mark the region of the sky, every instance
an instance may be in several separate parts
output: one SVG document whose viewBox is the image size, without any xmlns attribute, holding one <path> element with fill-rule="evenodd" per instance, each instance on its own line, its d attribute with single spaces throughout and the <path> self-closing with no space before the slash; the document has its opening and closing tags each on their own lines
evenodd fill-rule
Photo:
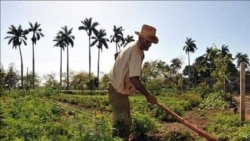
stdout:
<svg viewBox="0 0 250 141">
<path fill-rule="evenodd" d="M 29 22 L 33 23 L 37 22 L 41 24 L 42 32 L 45 36 L 39 40 L 35 46 L 35 71 L 40 77 L 50 73 L 56 73 L 59 77 L 60 59 L 60 49 L 54 46 L 55 42 L 52 40 L 65 24 L 69 28 L 73 28 L 72 36 L 75 35 L 74 46 L 69 48 L 69 69 L 75 72 L 88 71 L 88 37 L 85 31 L 78 29 L 84 19 L 92 17 L 92 20 L 100 24 L 96 29 L 105 29 L 108 39 L 113 33 L 113 26 L 122 26 L 124 30 L 123 32 L 124 36 L 131 35 L 136 39 L 138 38 L 134 31 L 140 31 L 143 24 L 149 24 L 157 29 L 156 34 L 159 39 L 159 44 L 152 44 L 152 46 L 145 54 L 144 62 L 148 61 L 161 60 L 169 64 L 172 59 L 179 58 L 183 61 L 183 67 L 189 64 L 187 55 L 183 49 L 187 37 L 192 38 L 195 42 L 197 49 L 195 52 L 190 54 L 190 62 L 193 63 L 195 58 L 206 53 L 206 48 L 215 45 L 220 49 L 223 44 L 227 45 L 230 52 L 234 57 L 238 52 L 246 54 L 250 57 L 250 1 L 1 1 L 1 46 L 0 59 L 2 65 L 6 71 L 12 62 L 20 73 L 20 57 L 18 49 L 13 49 L 12 45 L 8 45 L 8 40 L 4 39 L 7 35 L 10 26 L 13 25 L 17 27 L 21 25 L 23 29 L 29 28 Z M 114 62 L 115 44 L 109 43 L 109 49 L 103 48 L 100 58 L 100 75 L 108 73 Z M 28 71 L 32 72 L 32 51 L 31 34 L 28 35 L 27 46 L 23 44 L 21 47 L 23 56 L 24 72 Z M 92 57 L 92 65 L 91 70 L 96 76 L 97 70 L 97 47 L 91 47 Z M 63 53 L 63 71 L 66 72 L 66 50 Z"/>
</svg>

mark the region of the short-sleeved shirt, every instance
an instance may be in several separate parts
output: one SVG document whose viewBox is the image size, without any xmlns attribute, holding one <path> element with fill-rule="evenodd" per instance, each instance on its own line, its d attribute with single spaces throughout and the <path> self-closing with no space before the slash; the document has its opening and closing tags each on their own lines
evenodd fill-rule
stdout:
<svg viewBox="0 0 250 141">
<path fill-rule="evenodd" d="M 137 76 L 141 76 L 141 67 L 144 56 L 143 50 L 137 45 L 137 42 L 131 42 L 133 43 L 129 43 L 125 48 L 124 47 L 118 55 L 112 68 L 109 74 L 109 76 L 110 82 L 115 89 L 120 93 L 122 94 L 131 95 L 135 94 L 137 90 L 130 80 L 129 78 L 132 77 Z"/>
</svg>

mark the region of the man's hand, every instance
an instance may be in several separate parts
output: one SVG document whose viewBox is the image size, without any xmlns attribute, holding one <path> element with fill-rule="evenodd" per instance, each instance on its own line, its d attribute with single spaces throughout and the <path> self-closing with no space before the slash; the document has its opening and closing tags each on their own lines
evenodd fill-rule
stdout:
<svg viewBox="0 0 250 141">
<path fill-rule="evenodd" d="M 139 79 L 139 76 L 133 76 L 135 77 L 130 77 L 130 80 L 139 92 L 141 92 L 146 98 L 148 102 L 152 104 L 156 104 L 158 103 L 156 97 L 150 94 L 150 92 L 146 90 L 146 88 L 144 87 Z"/>
<path fill-rule="evenodd" d="M 156 97 L 150 94 L 146 96 L 147 101 L 152 104 L 157 104 L 158 103 Z"/>
</svg>

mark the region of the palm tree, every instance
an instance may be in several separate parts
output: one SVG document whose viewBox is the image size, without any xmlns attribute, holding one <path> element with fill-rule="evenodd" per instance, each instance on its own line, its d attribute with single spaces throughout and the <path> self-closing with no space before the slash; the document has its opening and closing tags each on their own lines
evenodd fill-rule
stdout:
<svg viewBox="0 0 250 141">
<path fill-rule="evenodd" d="M 35 78 L 34 80 L 35 74 L 35 59 L 34 46 L 39 39 L 40 41 L 40 37 L 44 37 L 43 33 L 41 32 L 42 30 L 40 27 L 40 23 L 39 25 L 36 21 L 35 24 L 33 24 L 30 22 L 29 21 L 30 29 L 29 27 L 29 32 L 32 32 L 33 34 L 31 39 L 32 43 L 32 57 L 33 55 L 32 59 L 33 57 L 32 62 L 32 86 L 34 90 L 34 84 L 35 80 L 34 82 Z"/>
<path fill-rule="evenodd" d="M 100 25 L 99 24 L 98 22 L 93 22 L 92 24 L 92 18 L 87 18 L 83 21 L 80 22 L 84 25 L 80 26 L 79 25 L 79 30 L 84 30 L 86 31 L 89 38 L 89 79 L 90 81 L 91 73 L 91 50 L 90 46 L 91 42 L 91 36 L 93 31 L 96 31 L 96 26 Z"/>
<path fill-rule="evenodd" d="M 190 78 L 190 57 L 189 52 L 190 52 L 194 53 L 195 51 L 196 48 L 197 50 L 196 44 L 194 42 L 196 41 L 191 39 L 193 38 L 188 38 L 187 36 L 186 40 L 187 39 L 185 43 L 186 44 L 183 48 L 183 51 L 184 49 L 187 54 L 188 54 L 188 58 L 189 72 L 189 80 Z"/>
<path fill-rule="evenodd" d="M 250 61 L 247 54 L 237 53 L 235 59 L 237 59 L 237 67 L 239 67 L 242 62 L 243 64 L 243 62 L 249 65 L 250 65 Z"/>
<path fill-rule="evenodd" d="M 125 30 L 121 27 L 123 26 L 121 26 L 117 28 L 114 24 L 113 33 L 114 31 L 114 35 L 111 35 L 111 42 L 115 42 L 116 44 L 116 52 L 118 52 L 118 47 L 120 50 L 120 47 L 124 44 L 125 40 L 124 41 L 123 33 L 121 33 Z"/>
<path fill-rule="evenodd" d="M 102 48 L 103 46 L 107 49 L 108 49 L 108 45 L 107 42 L 109 41 L 106 37 L 107 34 L 106 33 L 104 29 L 99 29 L 101 30 L 97 31 L 94 32 L 95 36 L 91 38 L 95 40 L 91 43 L 91 46 L 95 46 L 93 45 L 97 44 L 98 52 L 98 59 L 97 74 L 97 79 L 99 82 L 99 71 L 100 55 L 100 49 L 102 52 Z"/>
<path fill-rule="evenodd" d="M 54 41 L 57 43 L 53 46 L 58 47 L 60 47 L 60 88 L 61 90 L 62 82 L 62 52 L 66 46 L 65 42 L 63 41 L 61 35 L 60 36 L 59 32 L 53 41 Z"/>
<path fill-rule="evenodd" d="M 212 67 L 211 69 L 213 58 L 212 60 L 211 55 L 213 48 L 211 47 L 207 47 L 206 50 L 206 54 L 204 54 L 204 56 L 206 60 L 209 64 L 209 73 L 210 77 L 211 75 L 212 69 L 211 71 Z"/>
<path fill-rule="evenodd" d="M 125 40 L 124 47 L 129 43 L 133 41 L 135 41 L 133 36 L 127 35 L 126 38 L 123 39 Z"/>
<path fill-rule="evenodd" d="M 228 46 L 223 44 L 221 48 L 221 50 L 219 50 L 222 56 L 225 56 L 230 53 L 229 52 Z"/>
<path fill-rule="evenodd" d="M 210 71 L 209 75 L 211 76 L 211 74 L 215 67 L 214 62 L 215 57 L 219 54 L 219 49 L 215 46 L 213 47 L 207 47 L 206 51 L 206 55 L 205 53 L 204 56 L 209 63 L 209 73 Z"/>
<path fill-rule="evenodd" d="M 9 31 L 6 33 L 11 35 L 10 36 L 6 36 L 5 39 L 9 39 L 8 45 L 9 44 L 13 43 L 12 44 L 13 48 L 15 48 L 16 49 L 18 45 L 20 55 L 21 65 L 21 88 L 23 88 L 23 61 L 21 49 L 21 45 L 23 42 L 25 46 L 27 45 L 26 41 L 27 39 L 26 35 L 29 33 L 28 30 L 23 30 L 20 24 L 18 28 L 17 28 L 13 25 L 12 24 L 10 28 L 9 26 Z"/>
<path fill-rule="evenodd" d="M 69 50 L 68 46 L 71 45 L 72 48 L 74 44 L 74 41 L 72 41 L 76 38 L 72 35 L 71 36 L 73 28 L 69 29 L 68 28 L 67 26 L 63 26 L 61 31 L 59 31 L 59 35 L 61 36 L 62 40 L 62 42 L 64 42 L 66 46 L 67 50 L 67 88 L 65 89 L 69 90 Z"/>
</svg>

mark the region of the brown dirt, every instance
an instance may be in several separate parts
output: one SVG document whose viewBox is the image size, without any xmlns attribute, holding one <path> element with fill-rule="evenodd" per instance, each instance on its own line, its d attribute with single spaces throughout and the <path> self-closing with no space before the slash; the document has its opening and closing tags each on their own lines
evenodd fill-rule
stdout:
<svg viewBox="0 0 250 141">
<path fill-rule="evenodd" d="M 184 116 L 182 117 L 186 120 L 193 125 L 193 126 L 198 128 L 199 129 L 206 131 L 205 127 L 209 124 L 209 120 L 207 116 L 201 116 L 200 112 L 196 110 L 191 110 L 193 111 L 186 111 Z M 179 122 L 171 122 L 169 123 L 162 123 L 163 125 L 162 131 L 171 132 L 189 132 L 193 139 L 202 137 L 200 136 L 192 130 L 187 127 Z M 210 112 L 213 113 L 213 112 L 214 111 Z"/>
<path fill-rule="evenodd" d="M 202 116 L 200 111 L 195 110 L 191 110 L 193 111 L 187 111 L 183 117 L 186 120 L 190 123 L 202 130 L 206 131 L 205 127 L 210 124 L 209 121 L 208 116 Z M 171 132 L 181 132 L 185 131 L 189 132 L 192 136 L 194 138 L 199 138 L 200 136 L 196 133 L 182 124 L 178 122 L 174 122 L 172 123 L 162 123 L 163 125 L 162 131 Z M 250 95 L 246 95 L 245 106 L 245 119 L 246 121 L 250 121 Z M 237 110 L 236 114 L 240 114 L 240 97 L 239 95 L 235 95 L 233 98 L 237 105 Z M 217 113 L 222 111 L 211 110 L 207 111 L 206 115 L 209 115 L 211 119 L 211 117 L 216 115 Z M 227 112 L 231 112 L 234 113 L 234 109 L 229 109 L 231 110 Z"/>
</svg>

